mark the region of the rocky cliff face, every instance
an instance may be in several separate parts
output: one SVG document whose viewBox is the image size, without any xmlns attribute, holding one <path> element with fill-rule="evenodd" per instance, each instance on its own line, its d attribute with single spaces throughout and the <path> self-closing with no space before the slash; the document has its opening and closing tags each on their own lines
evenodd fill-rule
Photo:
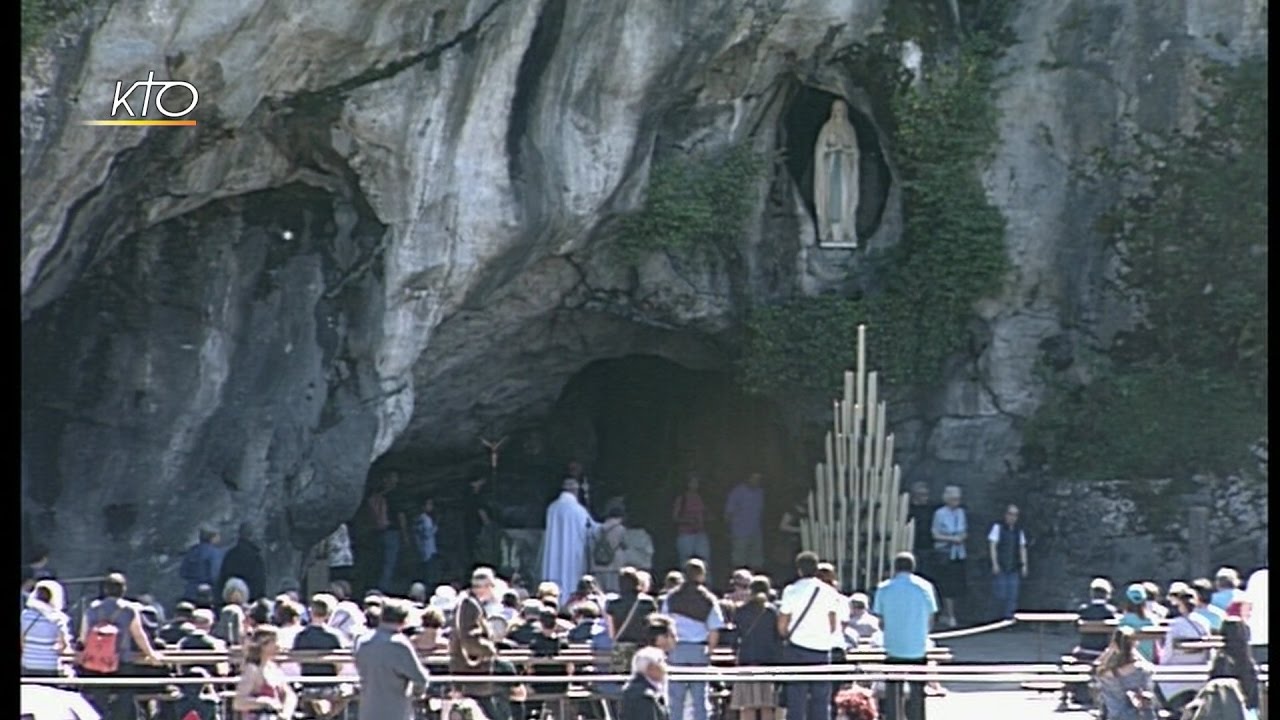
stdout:
<svg viewBox="0 0 1280 720">
<path fill-rule="evenodd" d="M 817 249 L 800 187 L 779 161 L 756 187 L 758 209 L 735 251 L 697 262 L 660 251 L 635 264 L 619 260 L 613 241 L 617 218 L 639 204 L 655 159 L 746 142 L 763 153 L 786 148 L 790 120 L 814 97 L 843 96 L 855 111 L 866 181 L 860 216 L 869 248 L 891 246 L 901 231 L 900 193 L 881 109 L 835 59 L 882 28 L 887 1 L 749 0 L 574 2 L 567 0 L 435 2 L 296 0 L 173 3 L 118 0 L 69 18 L 25 57 L 23 73 L 23 489 L 28 523 L 70 575 L 119 565 L 156 590 L 171 589 L 179 553 L 202 522 L 230 529 L 245 520 L 264 531 L 272 576 L 296 575 L 301 552 L 356 510 L 372 463 L 389 452 L 442 457 L 473 454 L 478 434 L 524 426 L 549 412 L 571 376 L 593 360 L 644 352 L 696 369 L 728 368 L 745 308 L 793 295 L 845 288 L 863 270 L 860 253 Z M 1074 352 L 1105 347 L 1130 312 L 1106 290 L 1114 264 L 1090 224 L 1109 198 L 1074 182 L 1068 167 L 1098 147 L 1120 147 L 1130 125 L 1159 129 L 1194 119 L 1198 59 L 1229 59 L 1266 50 L 1266 4 L 1262 0 L 1015 3 L 1014 34 L 1000 83 L 1001 140 L 985 182 L 1008 222 L 1008 251 L 1017 269 L 1005 293 L 980 307 L 983 343 L 957 362 L 926 402 L 900 411 L 899 446 L 909 477 L 968 484 L 975 507 L 986 501 L 985 488 L 1017 461 L 1022 423 L 1039 406 L 1041 389 L 1031 370 L 1047 351 L 1069 367 Z M 199 88 L 198 128 L 104 128 L 78 124 L 107 116 L 116 82 L 145 78 L 149 70 Z"/>
</svg>

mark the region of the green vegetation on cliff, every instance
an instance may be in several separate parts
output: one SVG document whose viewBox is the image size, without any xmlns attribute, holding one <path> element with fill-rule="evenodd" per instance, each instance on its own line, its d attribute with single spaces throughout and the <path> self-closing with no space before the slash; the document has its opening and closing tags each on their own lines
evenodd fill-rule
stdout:
<svg viewBox="0 0 1280 720">
<path fill-rule="evenodd" d="M 980 174 L 998 136 L 992 82 L 1000 46 L 984 31 L 969 34 L 954 59 L 930 68 L 918 84 L 899 83 L 892 97 L 895 157 L 903 187 L 904 233 L 897 247 L 876 261 L 875 275 L 882 285 L 860 298 L 826 297 L 804 298 L 754 311 L 748 319 L 749 336 L 742 366 L 744 384 L 753 391 L 768 392 L 797 387 L 832 392 L 853 360 L 857 324 L 866 323 L 875 333 L 871 361 L 892 383 L 920 385 L 938 381 L 945 358 L 963 349 L 976 301 L 1000 294 L 1009 266 L 1004 243 L 1004 219 L 986 195 Z"/>
<path fill-rule="evenodd" d="M 736 241 L 743 231 L 745 221 L 752 215 L 754 186 L 766 167 L 765 160 L 745 144 L 727 149 L 717 154 L 673 157 L 655 161 L 646 191 L 645 201 L 639 210 L 622 218 L 618 234 L 619 245 L 633 260 L 656 250 L 684 253 L 708 247 L 722 246 Z"/>
<path fill-rule="evenodd" d="M 22 30 L 21 49 L 23 53 L 41 41 L 49 30 L 64 19 L 86 7 L 87 0 L 21 0 L 21 24 Z"/>
<path fill-rule="evenodd" d="M 1106 360 L 1092 369 L 1097 377 L 1084 388 L 1059 384 L 1029 429 L 1027 445 L 1041 449 L 1055 474 L 1088 479 L 1171 476 L 1182 480 L 1197 472 L 1227 473 L 1248 465 L 1248 447 L 1267 432 L 1267 180 L 1267 66 L 1264 58 L 1232 67 L 1213 67 L 1207 74 L 1214 99 L 1193 133 L 1137 138 L 1137 151 L 1124 159 L 1102 155 L 1094 171 L 1142 189 L 1120 199 L 1101 221 L 1100 230 L 1113 241 L 1124 263 L 1123 281 L 1142 310 L 1143 322 Z"/>
</svg>

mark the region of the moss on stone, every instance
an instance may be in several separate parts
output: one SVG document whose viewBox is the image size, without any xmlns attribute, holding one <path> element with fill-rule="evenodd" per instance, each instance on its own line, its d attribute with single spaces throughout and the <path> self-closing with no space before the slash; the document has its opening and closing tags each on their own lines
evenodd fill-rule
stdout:
<svg viewBox="0 0 1280 720">
<path fill-rule="evenodd" d="M 688 253 L 732 243 L 739 238 L 755 204 L 755 185 L 766 167 L 765 159 L 746 145 L 739 145 L 715 154 L 674 157 L 654 162 L 644 202 L 640 209 L 622 219 L 618 235 L 619 246 L 634 260 L 654 251 Z"/>
<path fill-rule="evenodd" d="M 1102 219 L 1098 228 L 1113 242 L 1124 262 L 1123 282 L 1144 310 L 1141 327 L 1121 339 L 1110 360 L 1090 368 L 1097 378 L 1085 388 L 1057 382 L 1028 430 L 1028 445 L 1042 451 L 1055 474 L 1086 479 L 1137 477 L 1187 478 L 1199 472 L 1228 474 L 1250 464 L 1249 447 L 1267 433 L 1268 361 L 1267 251 L 1268 247 L 1267 66 L 1264 58 L 1231 67 L 1217 66 L 1207 71 L 1208 90 L 1216 99 L 1193 133 L 1139 137 L 1136 151 L 1124 157 L 1101 155 L 1095 172 L 1109 179 L 1121 178 L 1129 190 Z"/>
<path fill-rule="evenodd" d="M 999 294 L 1010 267 L 1005 249 L 1003 216 L 988 198 L 980 174 L 998 136 L 992 83 L 999 46 L 981 31 L 967 38 L 954 61 L 932 67 L 917 87 L 901 81 L 893 92 L 894 148 L 902 184 L 905 225 L 901 242 L 877 262 L 874 275 L 883 279 L 881 288 L 863 298 L 801 298 L 777 307 L 758 309 L 748 319 L 749 336 L 742 364 L 743 384 L 756 392 L 774 392 L 799 385 L 807 389 L 830 392 L 839 386 L 841 372 L 851 363 L 858 322 L 876 329 L 871 361 L 892 384 L 923 385 L 938 381 L 945 359 L 964 348 L 976 301 Z"/>
<path fill-rule="evenodd" d="M 86 8 L 89 0 L 21 0 L 21 22 L 22 28 L 21 49 L 24 54 L 42 41 L 50 30 L 63 20 Z"/>
</svg>

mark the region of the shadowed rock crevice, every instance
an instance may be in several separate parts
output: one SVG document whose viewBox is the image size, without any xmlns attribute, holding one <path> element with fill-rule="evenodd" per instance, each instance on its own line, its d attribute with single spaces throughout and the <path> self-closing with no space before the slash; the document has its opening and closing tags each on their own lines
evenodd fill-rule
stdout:
<svg viewBox="0 0 1280 720">
<path fill-rule="evenodd" d="M 214 203 L 149 230 L 121 238 L 115 252 L 92 266 L 73 289 L 23 324 L 23 422 L 26 463 L 26 502 L 53 520 L 42 535 L 60 555 L 74 554 L 92 567 L 128 567 L 148 588 L 165 589 L 175 555 L 202 522 L 234 528 L 241 520 L 264 526 L 271 567 L 280 574 L 296 574 L 297 551 L 320 539 L 358 500 L 377 423 L 370 403 L 377 398 L 368 349 L 376 338 L 380 287 L 372 275 L 351 279 L 352 264 L 377 245 L 384 229 L 357 208 L 314 188 L 295 185 Z M 345 280 L 332 296 L 325 291 Z"/>
<path fill-rule="evenodd" d="M 632 526 L 644 528 L 656 538 L 671 536 L 670 504 L 691 471 L 701 475 L 709 516 L 716 517 L 730 489 L 750 472 L 760 472 L 771 495 L 788 498 L 801 490 L 804 480 L 791 472 L 808 455 L 810 438 L 794 437 L 772 400 L 745 395 L 735 382 L 731 365 L 696 370 L 665 358 L 641 352 L 621 354 L 601 344 L 597 359 L 587 360 L 563 382 L 554 402 L 526 414 L 512 413 L 478 436 L 470 456 L 433 454 L 434 438 L 421 438 L 407 432 L 375 470 L 375 474 L 397 468 L 408 481 L 412 503 L 430 495 L 447 508 L 460 501 L 461 489 L 474 474 L 487 474 L 487 451 L 478 440 L 505 437 L 498 476 L 504 521 L 510 527 L 536 528 L 542 525 L 545 506 L 554 497 L 567 460 L 575 457 L 589 468 L 592 507 L 599 516 L 612 498 L 624 499 Z M 716 535 L 714 556 L 725 557 L 727 539 Z M 664 565 L 675 562 L 662 542 L 658 561 Z M 780 507 L 766 513 L 765 524 L 777 523 Z"/>
<path fill-rule="evenodd" d="M 545 73 L 559 45 L 562 34 L 567 0 L 547 0 L 540 14 L 529 45 L 521 61 L 517 75 L 506 139 L 506 148 L 510 164 L 510 172 L 513 182 L 523 178 L 524 153 L 537 153 L 535 146 L 524 147 L 528 125 L 532 121 Z"/>
</svg>

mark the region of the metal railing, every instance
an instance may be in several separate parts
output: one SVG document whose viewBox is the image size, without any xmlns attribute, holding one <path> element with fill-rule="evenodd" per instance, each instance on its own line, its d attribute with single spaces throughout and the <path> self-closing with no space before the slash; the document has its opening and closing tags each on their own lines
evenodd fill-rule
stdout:
<svg viewBox="0 0 1280 720">
<path fill-rule="evenodd" d="M 1092 678 L 1091 667 L 1083 665 L 1067 670 L 1049 664 L 958 666 L 941 669 L 937 666 L 870 664 L 863 666 L 834 665 L 741 667 L 724 669 L 671 667 L 667 675 L 672 681 L 691 682 L 768 682 L 909 681 L 926 681 L 1005 684 L 1051 679 L 1064 682 L 1089 682 Z M 21 684 L 71 687 L 142 687 L 180 685 L 234 685 L 240 680 L 237 676 L 222 677 L 110 677 L 68 678 L 22 677 Z M 631 680 L 631 675 L 604 674 L 572 675 L 445 675 L 429 675 L 430 683 L 456 685 L 475 684 L 576 683 L 580 684 L 621 683 Z M 1209 665 L 1157 666 L 1152 674 L 1155 681 L 1192 682 L 1209 680 Z M 287 678 L 290 683 L 302 685 L 359 685 L 358 678 L 347 676 L 300 676 Z M 1269 682 L 1269 669 L 1261 668 L 1258 680 Z"/>
</svg>

